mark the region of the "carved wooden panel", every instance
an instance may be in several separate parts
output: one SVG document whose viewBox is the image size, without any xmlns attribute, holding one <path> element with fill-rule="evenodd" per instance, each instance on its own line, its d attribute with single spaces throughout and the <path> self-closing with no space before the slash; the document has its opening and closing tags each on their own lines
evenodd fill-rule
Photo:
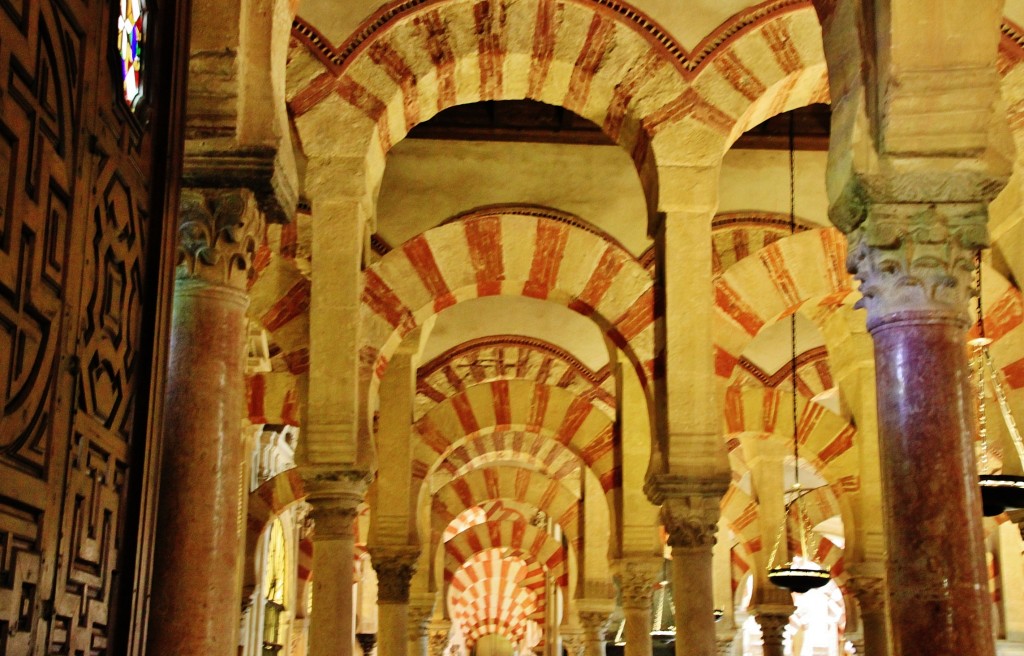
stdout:
<svg viewBox="0 0 1024 656">
<path fill-rule="evenodd" d="M 133 412 L 141 366 L 139 359 L 148 220 L 149 137 L 143 122 L 133 116 L 122 99 L 114 45 L 118 2 L 69 0 L 0 0 L 0 656 L 27 654 L 110 655 L 120 552 L 135 545 L 125 541 L 124 501 L 131 459 Z"/>
</svg>

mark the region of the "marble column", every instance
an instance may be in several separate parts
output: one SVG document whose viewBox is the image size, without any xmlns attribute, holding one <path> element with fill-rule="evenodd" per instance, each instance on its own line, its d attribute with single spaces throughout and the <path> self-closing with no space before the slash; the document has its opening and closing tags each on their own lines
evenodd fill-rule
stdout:
<svg viewBox="0 0 1024 656">
<path fill-rule="evenodd" d="M 686 637 L 675 641 L 676 656 L 714 656 L 718 652 L 715 626 L 712 554 L 720 511 L 720 495 L 687 495 L 666 498 L 662 505 L 661 517 L 667 533 L 672 557 L 672 586 L 675 609 L 675 623 L 678 634 Z"/>
<path fill-rule="evenodd" d="M 652 597 L 654 586 L 660 582 L 663 559 L 647 557 L 645 558 L 627 558 L 619 561 L 617 575 L 621 596 L 621 603 L 625 618 L 625 623 L 623 635 L 625 640 L 624 656 L 651 656 L 653 648 L 650 633 L 652 625 Z"/>
<path fill-rule="evenodd" d="M 868 309 L 868 328 L 874 339 L 884 524 L 887 550 L 886 576 L 894 652 L 990 656 L 994 652 L 979 490 L 974 459 L 974 409 L 965 347 L 973 256 L 987 242 L 985 204 L 978 202 L 941 203 L 877 202 L 869 205 L 863 223 L 849 233 L 848 267 L 861 282 L 859 306 Z M 949 185 L 972 184 L 947 172 L 943 177 Z"/>
<path fill-rule="evenodd" d="M 605 656 L 606 634 L 609 626 L 610 612 L 602 610 L 589 610 L 587 611 L 579 611 L 578 615 L 583 628 L 584 648 L 584 656 Z"/>
<path fill-rule="evenodd" d="M 763 656 L 784 656 L 783 646 L 785 629 L 789 625 L 790 617 L 794 609 L 792 606 L 780 606 L 759 607 L 754 609 L 754 614 L 762 632 Z"/>
<path fill-rule="evenodd" d="M 168 656 L 230 656 L 236 654 L 241 603 L 240 596 L 245 493 L 242 420 L 245 415 L 244 354 L 246 340 L 247 276 L 262 223 L 250 193 L 243 191 L 214 191 L 187 189 L 181 193 L 178 244 L 179 265 L 176 272 L 163 432 L 164 438 L 147 651 Z"/>
<path fill-rule="evenodd" d="M 419 548 L 408 546 L 370 547 L 371 561 L 378 577 L 378 623 L 379 629 L 377 650 L 379 656 L 408 656 L 410 635 L 409 608 L 410 583 L 416 569 Z"/>
<path fill-rule="evenodd" d="M 861 650 L 858 654 L 867 654 L 871 656 L 889 656 L 889 644 L 885 600 L 885 582 L 883 576 L 872 576 L 864 574 L 854 574 L 857 565 L 849 569 L 851 574 L 847 582 L 847 587 L 856 599 L 860 611 L 861 635 Z"/>
<path fill-rule="evenodd" d="M 368 474 L 358 471 L 334 471 L 307 469 L 303 468 L 303 474 L 314 523 L 312 535 L 313 552 L 312 607 L 309 623 L 308 656 L 353 656 L 355 636 L 354 617 L 354 570 L 355 521 L 368 484 Z"/>
</svg>

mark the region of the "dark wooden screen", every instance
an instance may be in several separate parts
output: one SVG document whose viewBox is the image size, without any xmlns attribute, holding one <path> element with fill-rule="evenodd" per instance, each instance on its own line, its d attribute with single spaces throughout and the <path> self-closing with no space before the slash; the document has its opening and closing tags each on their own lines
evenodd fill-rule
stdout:
<svg viewBox="0 0 1024 656">
<path fill-rule="evenodd" d="M 154 334 L 161 335 L 162 302 L 152 295 L 166 283 L 166 250 L 159 242 L 168 239 L 166 201 L 172 190 L 165 184 L 169 143 L 167 102 L 155 103 L 169 79 L 160 79 L 177 45 L 156 33 L 180 18 L 150 2 L 150 56 L 144 76 L 149 101 L 134 115 L 122 98 L 119 64 L 114 47 L 119 2 L 106 0 L 0 0 L 0 505 L 0 654 L 124 654 L 132 590 L 141 586 L 136 554 L 143 505 L 137 502 L 150 487 L 144 465 L 151 438 L 141 413 L 149 413 Z M 116 627 L 122 646 L 114 649 Z"/>
</svg>

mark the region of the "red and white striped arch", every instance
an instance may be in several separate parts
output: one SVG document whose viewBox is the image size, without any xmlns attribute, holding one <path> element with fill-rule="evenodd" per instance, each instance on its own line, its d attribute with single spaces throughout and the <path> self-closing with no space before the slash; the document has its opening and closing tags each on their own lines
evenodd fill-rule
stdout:
<svg viewBox="0 0 1024 656">
<path fill-rule="evenodd" d="M 433 495 L 431 518 L 433 531 L 440 535 L 450 523 L 466 509 L 488 502 L 510 500 L 543 512 L 553 520 L 559 523 L 569 539 L 574 543 L 579 533 L 579 523 L 580 503 L 579 496 L 560 482 L 540 472 L 521 467 L 499 466 L 476 469 L 449 482 Z"/>
<path fill-rule="evenodd" d="M 718 213 L 712 221 L 712 263 L 713 275 L 717 278 L 739 261 L 784 238 L 790 236 L 789 215 L 771 212 L 751 211 Z M 796 231 L 801 232 L 819 227 L 798 218 L 796 224 Z"/>
<path fill-rule="evenodd" d="M 655 356 L 653 279 L 639 262 L 619 245 L 579 226 L 579 221 L 561 213 L 531 208 L 489 208 L 426 231 L 392 251 L 365 271 L 361 310 L 364 341 L 360 356 L 363 363 L 371 363 L 370 392 L 373 399 L 389 358 L 404 337 L 430 317 L 459 302 L 484 296 L 503 295 L 525 296 L 557 303 L 594 320 L 631 360 L 648 388 Z"/>
<path fill-rule="evenodd" d="M 444 543 L 444 582 L 450 583 L 461 566 L 476 554 L 489 549 L 500 549 L 504 555 L 516 555 L 527 561 L 539 564 L 562 586 L 567 585 L 567 572 L 565 555 L 560 541 L 556 540 L 544 530 L 524 522 L 507 521 L 503 522 L 489 522 L 472 526 Z"/>
<path fill-rule="evenodd" d="M 413 475 L 427 474 L 448 457 L 465 437 L 498 432 L 522 432 L 541 435 L 567 448 L 593 472 L 606 492 L 621 486 L 620 458 L 617 454 L 620 446 L 614 423 L 588 401 L 560 388 L 540 385 L 531 381 L 503 380 L 471 387 L 438 405 L 413 425 L 413 432 L 419 439 L 414 447 Z"/>
<path fill-rule="evenodd" d="M 245 564 L 244 575 L 245 583 L 255 585 L 256 575 L 256 553 L 260 537 L 269 524 L 283 512 L 294 504 L 304 500 L 306 495 L 302 480 L 297 469 L 293 468 L 282 472 L 266 481 L 249 494 L 247 506 L 246 529 L 244 552 Z"/>
<path fill-rule="evenodd" d="M 301 412 L 297 378 L 308 372 L 308 352 L 310 281 L 296 263 L 299 223 L 304 227 L 307 222 L 297 217 L 290 225 L 267 225 L 263 239 L 257 249 L 251 269 L 254 275 L 249 280 L 248 292 L 250 303 L 248 314 L 266 332 L 273 371 L 246 376 L 247 415 L 250 422 L 256 424 L 278 424 L 299 426 Z"/>
<path fill-rule="evenodd" d="M 856 451 L 852 449 L 857 432 L 854 425 L 807 398 L 798 395 L 797 404 L 797 434 L 801 450 L 801 457 L 829 482 L 838 498 L 852 489 L 859 489 L 859 461 Z M 764 388 L 743 388 L 734 386 L 726 389 L 724 425 L 725 438 L 730 451 L 738 450 L 742 440 L 751 435 L 762 436 L 756 439 L 772 439 L 787 445 L 792 444 L 791 393 L 783 390 Z M 745 472 L 743 459 L 733 460 L 734 471 L 742 476 Z"/>
<path fill-rule="evenodd" d="M 516 335 L 497 335 L 468 341 L 445 352 L 419 368 L 417 376 L 417 395 L 414 419 L 418 419 L 435 405 L 472 385 L 499 380 L 522 379 L 565 389 L 581 397 L 590 398 L 593 404 L 611 417 L 615 414 L 615 382 L 607 366 L 596 372 L 591 370 L 567 351 L 543 340 Z"/>
<path fill-rule="evenodd" d="M 425 460 L 414 460 L 413 477 L 419 481 L 431 475 L 431 489 L 435 490 L 452 479 L 461 476 L 478 467 L 513 460 L 538 469 L 546 475 L 559 480 L 578 479 L 584 463 L 567 447 L 542 435 L 520 431 L 496 431 L 487 433 L 469 436 L 458 441 L 432 470 L 426 461 L 432 457 L 424 450 Z"/>
<path fill-rule="evenodd" d="M 836 229 L 829 228 L 806 231 L 777 241 L 738 262 L 715 281 L 716 320 L 715 329 L 716 371 L 722 377 L 730 377 L 734 367 L 748 345 L 767 324 L 796 310 L 810 301 L 822 305 L 837 305 L 855 292 L 852 285 L 852 278 L 845 272 L 846 238 Z"/>
<path fill-rule="evenodd" d="M 457 571 L 449 587 L 447 602 L 450 616 L 471 643 L 488 631 L 488 627 L 499 625 L 508 629 L 506 636 L 515 643 L 521 636 L 514 629 L 525 628 L 525 620 L 543 621 L 546 605 L 544 569 L 539 565 L 514 556 L 504 556 L 500 550 L 493 549 L 476 553 Z"/>
<path fill-rule="evenodd" d="M 607 135 L 634 154 L 643 179 L 653 169 L 648 138 L 670 117 L 665 97 L 679 96 L 687 88 L 667 34 L 652 35 L 653 22 L 628 5 L 577 0 L 531 0 L 509 4 L 495 0 L 446 0 L 429 2 L 421 1 L 393 3 L 370 18 L 348 43 L 335 50 L 310 25 L 297 20 L 292 36 L 306 47 L 292 50 L 287 71 L 287 102 L 308 156 L 330 155 L 370 162 L 366 189 L 373 189 L 380 178 L 384 155 L 416 125 L 451 106 L 487 100 L 530 99 L 564 107 L 602 126 Z"/>
</svg>

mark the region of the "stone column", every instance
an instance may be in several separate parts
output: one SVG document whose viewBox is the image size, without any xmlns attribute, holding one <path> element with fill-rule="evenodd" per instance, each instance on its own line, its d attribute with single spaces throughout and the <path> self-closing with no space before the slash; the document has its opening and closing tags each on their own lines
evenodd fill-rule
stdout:
<svg viewBox="0 0 1024 656">
<path fill-rule="evenodd" d="M 619 561 L 617 574 L 621 596 L 621 602 L 625 618 L 624 637 L 625 641 L 624 656 L 651 656 L 653 648 L 650 632 L 652 625 L 652 597 L 654 586 L 659 582 L 662 566 L 662 558 L 627 558 Z"/>
<path fill-rule="evenodd" d="M 187 189 L 181 193 L 178 254 L 165 404 L 163 457 L 161 467 L 148 644 L 148 652 L 169 656 L 227 656 L 236 654 L 240 613 L 241 560 L 244 541 L 244 504 L 247 487 L 243 477 L 243 451 L 242 420 L 245 415 L 244 356 L 248 300 L 244 287 L 262 222 L 248 191 L 214 191 Z"/>
<path fill-rule="evenodd" d="M 675 609 L 675 623 L 678 634 L 686 637 L 675 642 L 676 656 L 714 656 L 717 652 L 717 642 L 715 629 L 712 554 L 720 511 L 720 495 L 690 495 L 670 497 L 663 501 L 661 516 L 667 532 L 672 556 L 672 586 Z"/>
<path fill-rule="evenodd" d="M 987 243 L 984 202 L 890 202 L 868 204 L 866 217 L 849 235 L 848 267 L 861 282 L 862 299 L 858 304 L 868 310 L 868 328 L 874 339 L 884 524 L 887 549 L 887 581 L 894 653 L 956 654 L 960 656 L 990 656 L 994 650 L 979 491 L 973 451 L 974 409 L 965 347 L 973 254 Z M 977 196 L 976 181 L 947 172 L 935 174 L 943 183 L 931 194 L 925 183 L 936 184 L 931 178 L 890 181 L 895 184 L 926 185 L 914 190 L 934 199 L 941 192 Z"/>
<path fill-rule="evenodd" d="M 428 637 L 428 647 L 427 656 L 445 656 L 449 641 L 449 635 L 451 627 L 451 622 L 443 619 L 435 620 L 429 622 L 427 627 Z"/>
<path fill-rule="evenodd" d="M 784 656 L 783 642 L 785 630 L 789 623 L 791 615 L 794 609 L 792 606 L 763 606 L 754 609 L 754 614 L 762 632 L 763 656 Z"/>
<path fill-rule="evenodd" d="M 378 656 L 408 656 L 410 626 L 409 617 L 409 601 L 410 583 L 416 569 L 419 547 L 393 547 L 374 547 L 370 549 L 371 562 L 377 574 L 378 582 L 378 626 L 380 627 L 378 637 Z"/>
<path fill-rule="evenodd" d="M 355 539 L 354 524 L 368 484 L 368 475 L 364 472 L 303 468 L 303 476 L 314 522 L 312 537 L 313 547 L 312 609 L 309 621 L 308 656 L 353 656 L 355 635 L 354 618 L 353 572 L 355 559 L 354 549 Z"/>
<path fill-rule="evenodd" d="M 885 601 L 885 582 L 883 576 L 855 573 L 864 564 L 857 564 L 850 568 L 850 577 L 847 582 L 847 587 L 856 599 L 860 610 L 861 632 L 861 649 L 858 653 L 873 656 L 889 656 L 889 643 Z"/>
<path fill-rule="evenodd" d="M 605 656 L 606 636 L 610 618 L 610 612 L 601 610 L 579 611 L 580 622 L 583 627 L 584 651 L 585 656 Z"/>
<path fill-rule="evenodd" d="M 719 632 L 717 639 L 717 656 L 731 656 L 733 648 L 733 644 L 735 639 L 735 632 L 730 635 L 725 635 Z"/>
</svg>

